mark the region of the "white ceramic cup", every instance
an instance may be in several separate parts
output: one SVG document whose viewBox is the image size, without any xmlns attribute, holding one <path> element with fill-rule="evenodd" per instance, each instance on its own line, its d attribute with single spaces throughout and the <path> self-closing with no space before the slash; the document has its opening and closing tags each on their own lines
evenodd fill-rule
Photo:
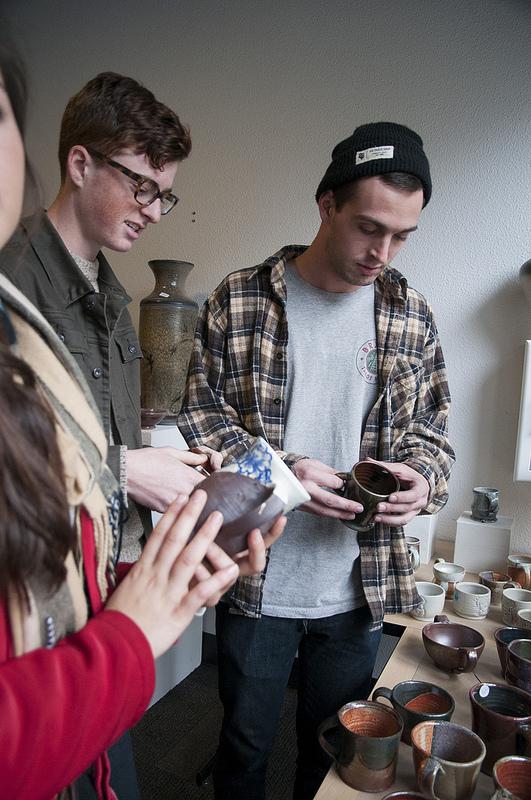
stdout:
<svg viewBox="0 0 531 800">
<path fill-rule="evenodd" d="M 503 589 L 502 596 L 502 620 L 504 625 L 512 627 L 519 627 L 518 611 L 523 610 L 531 610 L 531 590 L 512 588 Z"/>
<path fill-rule="evenodd" d="M 517 627 L 523 628 L 531 631 L 531 609 L 522 609 L 517 612 Z"/>
<path fill-rule="evenodd" d="M 420 581 L 415 584 L 422 601 L 422 605 L 410 611 L 410 615 L 418 619 L 427 620 L 432 620 L 438 614 L 442 613 L 446 597 L 444 588 L 431 582 L 424 581 Z"/>
<path fill-rule="evenodd" d="M 287 513 L 299 505 L 310 500 L 310 496 L 294 474 L 273 449 L 262 437 L 258 437 L 251 447 L 238 459 L 223 467 L 221 471 L 235 472 L 245 475 L 267 485 L 275 484 L 274 492 L 285 504 L 284 513 Z"/>
<path fill-rule="evenodd" d="M 447 562 L 441 558 L 437 558 L 433 566 L 434 582 L 443 587 L 446 593 L 447 598 L 451 599 L 453 595 L 456 582 L 462 581 L 465 575 L 465 567 L 451 562 Z"/>
<path fill-rule="evenodd" d="M 453 599 L 453 609 L 459 616 L 471 619 L 481 619 L 486 617 L 491 603 L 491 592 L 489 588 L 481 584 L 473 582 L 458 582 L 455 587 Z"/>
</svg>

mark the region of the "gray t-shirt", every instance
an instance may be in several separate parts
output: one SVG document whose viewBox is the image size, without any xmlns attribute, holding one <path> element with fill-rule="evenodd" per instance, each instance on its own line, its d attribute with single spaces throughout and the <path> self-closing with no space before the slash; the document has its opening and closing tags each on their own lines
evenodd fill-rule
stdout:
<svg viewBox="0 0 531 800">
<path fill-rule="evenodd" d="M 347 293 L 330 293 L 314 287 L 300 278 L 292 262 L 286 268 L 288 336 L 288 374 L 284 449 L 316 458 L 340 471 L 348 470 L 357 461 L 364 424 L 377 395 L 376 335 L 374 313 L 374 289 L 372 285 Z M 262 613 L 272 616 L 298 618 L 319 618 L 349 611 L 365 603 L 359 570 L 357 534 L 337 520 L 300 511 L 290 513 L 284 535 L 272 546 L 264 590 Z"/>
</svg>

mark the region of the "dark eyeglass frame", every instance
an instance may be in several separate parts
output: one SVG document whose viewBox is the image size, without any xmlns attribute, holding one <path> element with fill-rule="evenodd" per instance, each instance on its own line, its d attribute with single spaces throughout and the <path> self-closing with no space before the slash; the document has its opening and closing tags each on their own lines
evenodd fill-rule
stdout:
<svg viewBox="0 0 531 800">
<path fill-rule="evenodd" d="M 119 171 L 134 181 L 137 185 L 134 191 L 134 197 L 139 206 L 146 207 L 150 205 L 158 199 L 161 199 L 161 215 L 167 215 L 175 206 L 179 200 L 177 196 L 168 190 L 161 191 L 158 183 L 151 178 L 132 171 L 126 167 L 96 150 L 90 147 L 86 147 L 87 151 L 93 156 Z M 153 197 L 147 202 L 143 202 L 138 199 L 138 194 L 146 182 L 153 184 L 158 189 Z M 172 203 L 166 208 L 162 205 L 165 203 Z"/>
</svg>

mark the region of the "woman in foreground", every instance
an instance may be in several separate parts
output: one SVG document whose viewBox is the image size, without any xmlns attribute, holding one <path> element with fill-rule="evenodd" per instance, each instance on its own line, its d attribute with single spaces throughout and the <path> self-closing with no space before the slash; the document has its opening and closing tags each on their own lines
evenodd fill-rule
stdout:
<svg viewBox="0 0 531 800">
<path fill-rule="evenodd" d="M 213 543 L 223 519 L 215 511 L 188 544 L 188 540 L 207 497 L 200 489 L 191 498 L 177 497 L 153 532 L 140 559 L 120 581 L 121 569 L 116 563 L 120 531 L 122 498 L 106 462 L 106 442 L 91 395 L 69 354 L 41 315 L 4 277 L 0 276 L 0 720 L 0 784 L 2 796 L 24 800 L 48 800 L 71 796 L 72 784 L 91 764 L 95 798 L 115 798 L 109 783 L 109 764 L 104 751 L 141 717 L 149 702 L 154 688 L 154 661 L 176 641 L 201 606 L 214 604 L 241 573 L 259 572 L 265 564 L 265 550 L 280 534 L 285 520 L 278 522 L 264 541 L 256 530 L 249 535 L 249 552 L 237 565 Z M 0 249 L 6 243 L 18 222 L 22 204 L 25 156 L 22 138 L 25 107 L 24 73 L 0 36 Z"/>
</svg>

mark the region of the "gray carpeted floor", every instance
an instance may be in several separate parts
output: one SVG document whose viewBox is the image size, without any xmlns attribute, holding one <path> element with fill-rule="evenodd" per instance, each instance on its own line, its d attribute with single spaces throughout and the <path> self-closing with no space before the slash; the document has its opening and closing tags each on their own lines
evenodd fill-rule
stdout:
<svg viewBox="0 0 531 800">
<path fill-rule="evenodd" d="M 217 694 L 217 667 L 211 663 L 204 663 L 151 708 L 133 731 L 133 744 L 142 800 L 213 800 L 212 782 L 202 786 L 196 786 L 196 775 L 215 753 L 221 721 L 222 713 Z M 268 800 L 291 800 L 296 752 L 295 723 L 296 691 L 288 687 L 286 694 L 281 722 L 269 768 L 267 791 Z"/>
</svg>

